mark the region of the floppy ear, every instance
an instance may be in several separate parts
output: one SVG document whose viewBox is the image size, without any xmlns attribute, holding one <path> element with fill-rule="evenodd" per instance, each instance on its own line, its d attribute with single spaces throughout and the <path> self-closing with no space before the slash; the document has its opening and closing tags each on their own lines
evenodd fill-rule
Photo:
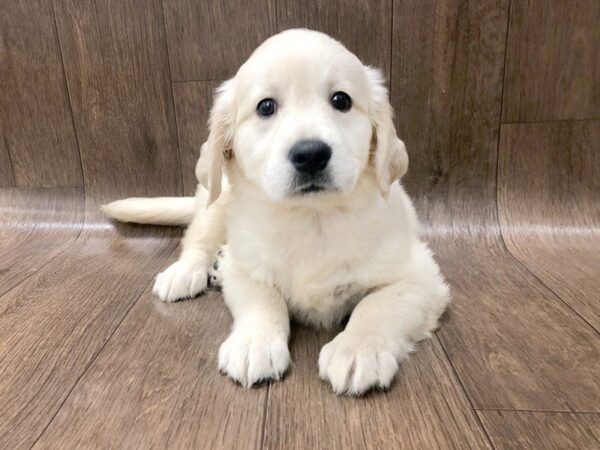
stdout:
<svg viewBox="0 0 600 450">
<path fill-rule="evenodd" d="M 380 191 L 385 198 L 389 194 L 390 185 L 400 179 L 408 169 L 408 156 L 404 143 L 398 138 L 393 121 L 393 111 L 388 98 L 388 93 L 384 84 L 384 80 L 379 70 L 366 66 L 366 70 L 371 90 L 371 109 L 370 113 L 373 126 L 372 151 L 371 159 L 374 165 Z"/>
<path fill-rule="evenodd" d="M 224 169 L 225 158 L 231 158 L 233 134 L 233 106 L 232 79 L 220 84 L 216 91 L 214 102 L 209 119 L 209 135 L 207 141 L 202 145 L 199 158 L 195 172 L 198 180 L 209 192 L 207 206 L 213 203 L 219 196 L 221 192 L 222 173 Z"/>
</svg>

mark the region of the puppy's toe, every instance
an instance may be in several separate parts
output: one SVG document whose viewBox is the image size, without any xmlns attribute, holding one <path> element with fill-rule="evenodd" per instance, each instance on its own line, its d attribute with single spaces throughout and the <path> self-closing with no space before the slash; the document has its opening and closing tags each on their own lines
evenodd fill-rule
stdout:
<svg viewBox="0 0 600 450">
<path fill-rule="evenodd" d="M 162 300 L 168 302 L 172 302 L 186 298 L 192 298 L 204 290 L 207 285 L 207 270 L 204 264 L 195 263 L 186 261 L 178 261 L 157 276 L 152 292 Z"/>
<path fill-rule="evenodd" d="M 246 388 L 264 380 L 279 380 L 290 364 L 290 355 L 286 341 L 283 336 L 266 333 L 261 331 L 255 332 L 239 330 L 233 332 L 221 346 L 219 352 L 219 369 Z"/>
<path fill-rule="evenodd" d="M 334 391 L 338 394 L 360 395 L 375 387 L 381 389 L 389 387 L 398 369 L 397 354 L 399 359 L 405 358 L 412 349 L 412 345 L 405 343 L 398 345 L 391 345 L 377 338 L 353 335 L 347 332 L 342 332 L 332 341 L 322 348 L 319 358 L 319 373 L 321 378 L 330 382 Z"/>
</svg>

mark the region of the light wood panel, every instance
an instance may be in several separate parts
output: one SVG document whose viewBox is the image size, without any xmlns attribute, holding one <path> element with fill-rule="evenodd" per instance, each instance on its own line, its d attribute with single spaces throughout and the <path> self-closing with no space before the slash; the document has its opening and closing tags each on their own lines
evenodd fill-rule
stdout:
<svg viewBox="0 0 600 450">
<path fill-rule="evenodd" d="M 496 449 L 500 450 L 511 449 L 520 450 L 524 449 L 573 450 L 592 450 L 600 448 L 600 414 L 579 414 L 544 412 L 502 411 L 478 411 L 480 416 Z"/>
<path fill-rule="evenodd" d="M 217 355 L 219 346 L 228 333 L 231 321 L 229 313 L 219 293 L 211 292 L 194 300 L 167 305 L 150 294 L 149 288 L 140 298 L 105 348 L 79 382 L 52 423 L 34 448 L 81 447 L 92 448 L 224 448 L 260 448 L 264 407 L 267 394 L 267 386 L 251 389 L 243 389 L 218 372 Z"/>
<path fill-rule="evenodd" d="M 200 154 L 200 148 L 208 136 L 208 120 L 209 112 L 212 106 L 213 93 L 219 83 L 215 82 L 179 82 L 173 84 L 173 91 L 177 121 L 184 191 L 185 195 L 191 196 L 195 194 L 195 190 L 198 182 L 195 175 L 195 167 Z"/>
<path fill-rule="evenodd" d="M 339 40 L 360 58 L 365 63 L 381 68 L 389 80 L 390 74 L 391 48 L 392 0 L 374 0 L 366 2 L 359 2 L 352 0 L 311 0 L 302 2 L 291 0 L 277 0 L 277 11 L 278 27 L 280 31 L 291 28 L 309 28 L 324 32 Z"/>
<path fill-rule="evenodd" d="M 5 293 L 35 272 L 73 244 L 81 231 L 83 219 L 84 203 L 82 188 L 5 188 L 0 190 L 0 257 L 0 295 Z"/>
<path fill-rule="evenodd" d="M 0 418 L 0 448 L 29 448 L 46 428 L 80 378 L 112 335 L 131 307 L 149 284 L 155 274 L 175 248 L 180 234 L 170 229 L 153 230 L 129 226 L 130 238 L 115 236 L 111 240 L 88 232 L 69 250 L 41 269 L 33 276 L 0 298 Z"/>
<path fill-rule="evenodd" d="M 499 212 L 503 232 L 509 250 L 566 302 L 600 332 L 600 196 L 600 121 L 585 121 L 503 126 L 500 145 L 499 176 Z"/>
<path fill-rule="evenodd" d="M 275 0 L 256 0 L 249 2 L 240 2 L 232 0 L 213 0 L 200 2 L 192 0 L 164 0 L 165 20 L 168 39 L 171 73 L 174 80 L 222 80 L 233 76 L 239 67 L 259 44 L 275 32 Z"/>
<path fill-rule="evenodd" d="M 297 327 L 293 331 L 291 350 L 293 362 L 290 374 L 281 382 L 271 385 L 265 430 L 265 448 L 280 449 L 298 449 L 313 448 L 317 449 L 424 448 L 490 448 L 487 441 L 436 338 L 417 345 L 419 350 L 403 363 L 394 383 L 388 393 L 374 392 L 362 398 L 339 397 L 334 395 L 329 384 L 319 379 L 317 363 L 320 348 L 335 336 L 335 332 L 319 332 L 305 327 Z"/>
<path fill-rule="evenodd" d="M 50 0 L 20 0 L 0 2 L 0 28 L 2 35 L 0 42 L 0 121 L 1 125 L 4 151 L 10 152 L 15 185 L 32 187 L 49 186 L 81 186 L 82 176 L 77 145 L 65 82 L 59 45 L 53 18 L 52 4 Z M 9 161 L 4 153 L 0 158 L 0 179 L 3 185 L 11 185 L 6 174 Z"/>
<path fill-rule="evenodd" d="M 567 2 L 559 0 L 512 1 L 506 65 L 503 116 L 503 122 L 524 122 L 573 119 L 600 118 L 600 32 L 600 2 L 593 0 L 575 0 Z"/>
</svg>

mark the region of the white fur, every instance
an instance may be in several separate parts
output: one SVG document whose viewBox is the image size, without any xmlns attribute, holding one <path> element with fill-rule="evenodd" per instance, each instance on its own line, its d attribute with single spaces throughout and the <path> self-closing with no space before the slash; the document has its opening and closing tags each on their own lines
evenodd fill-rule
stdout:
<svg viewBox="0 0 600 450">
<path fill-rule="evenodd" d="M 289 365 L 289 316 L 316 326 L 332 326 L 351 313 L 347 327 L 333 341 L 323 347 L 319 359 L 319 375 L 330 382 L 335 392 L 358 395 L 374 387 L 388 388 L 400 362 L 408 356 L 415 342 L 430 336 L 449 300 L 449 291 L 426 244 L 419 240 L 416 214 L 409 199 L 398 181 L 409 164 L 404 145 L 396 135 L 386 89 L 378 71 L 364 66 L 340 44 L 324 34 L 305 30 L 289 30 L 273 37 L 259 47 L 235 76 L 218 89 L 209 124 L 211 130 L 196 171 L 201 184 L 196 197 L 197 213 L 187 231 L 180 260 L 157 277 L 154 292 L 167 302 L 196 295 L 206 287 L 206 273 L 219 246 L 228 243 L 222 262 L 224 298 L 234 318 L 234 327 L 219 352 L 219 369 L 247 387 L 263 379 L 279 379 Z M 290 193 L 294 169 L 287 157 L 290 147 L 300 139 L 320 139 L 333 149 L 328 167 L 332 184 L 329 191 L 298 196 Z M 349 93 L 354 104 L 348 112 L 335 111 L 328 101 L 336 90 Z M 263 98 L 274 98 L 279 110 L 269 118 L 256 115 L 256 104 Z M 130 215 L 120 207 L 120 217 L 136 220 L 135 211 Z"/>
</svg>

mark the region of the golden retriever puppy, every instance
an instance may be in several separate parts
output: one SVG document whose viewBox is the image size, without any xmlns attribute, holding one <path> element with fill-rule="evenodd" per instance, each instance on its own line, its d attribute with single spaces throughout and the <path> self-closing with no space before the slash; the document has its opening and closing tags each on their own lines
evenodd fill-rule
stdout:
<svg viewBox="0 0 600 450">
<path fill-rule="evenodd" d="M 219 369 L 246 387 L 265 379 L 279 379 L 289 366 L 290 317 L 320 327 L 333 326 L 350 314 L 346 328 L 321 350 L 318 362 L 320 376 L 330 382 L 335 392 L 358 395 L 372 388 L 388 388 L 400 362 L 408 356 L 415 342 L 430 336 L 449 300 L 448 289 L 427 245 L 419 239 L 416 212 L 399 182 L 409 163 L 404 143 L 397 137 L 387 93 L 380 72 L 364 65 L 340 43 L 322 33 L 306 30 L 288 30 L 266 40 L 232 78 L 218 88 L 209 120 L 210 133 L 195 171 L 200 182 L 196 199 L 126 199 L 104 206 L 104 212 L 117 220 L 169 224 L 189 224 L 179 260 L 157 277 L 153 292 L 166 302 L 195 296 L 207 287 L 207 275 L 219 248 L 225 245 L 220 261 L 224 297 L 234 319 L 233 329 L 219 351 Z"/>
</svg>

